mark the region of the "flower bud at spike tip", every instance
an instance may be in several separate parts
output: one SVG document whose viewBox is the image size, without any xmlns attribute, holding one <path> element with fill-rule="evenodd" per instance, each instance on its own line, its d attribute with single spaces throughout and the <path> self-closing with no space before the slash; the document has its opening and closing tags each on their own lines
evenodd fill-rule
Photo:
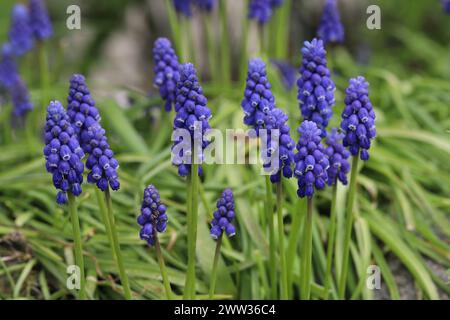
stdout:
<svg viewBox="0 0 450 320">
<path fill-rule="evenodd" d="M 360 76 L 359 77 L 350 79 L 348 88 L 346 90 L 346 96 L 344 101 L 346 106 L 343 111 L 342 114 L 341 128 L 345 134 L 343 141 L 344 147 L 348 147 L 350 152 L 354 157 L 361 150 L 360 158 L 365 161 L 369 159 L 369 153 L 368 151 L 371 145 L 371 140 L 375 138 L 376 134 L 375 119 L 375 113 L 369 98 L 369 92 L 368 90 L 369 84 L 364 77 Z"/>
<path fill-rule="evenodd" d="M 157 232 L 161 233 L 166 230 L 168 218 L 166 214 L 166 206 L 161 203 L 159 191 L 152 185 L 150 185 L 144 190 L 144 194 L 143 201 L 141 207 L 141 213 L 136 220 L 141 227 L 140 234 L 140 238 L 145 241 L 151 246 L 155 245 L 155 237 Z"/>
<path fill-rule="evenodd" d="M 304 46 L 301 51 L 303 55 L 302 64 L 300 71 L 300 77 L 297 82 L 298 90 L 298 99 L 303 119 L 315 122 L 320 130 L 322 137 L 326 137 L 326 128 L 332 116 L 332 108 L 335 102 L 334 93 L 335 89 L 335 85 L 330 76 L 330 72 L 327 67 L 326 54 L 322 40 L 314 39 L 311 42 L 305 41 Z"/>
<path fill-rule="evenodd" d="M 175 101 L 175 97 L 176 85 L 180 78 L 178 58 L 168 39 L 164 38 L 158 38 L 155 42 L 153 50 L 154 66 L 154 73 L 155 75 L 153 83 L 155 87 L 159 88 L 160 96 L 165 102 L 165 111 L 170 112 Z"/>
<path fill-rule="evenodd" d="M 81 145 L 80 151 L 87 154 L 86 166 L 90 171 L 87 176 L 88 183 L 96 184 L 99 189 L 104 191 L 109 187 L 114 190 L 120 189 L 120 184 L 116 170 L 119 166 L 109 145 L 105 136 L 105 132 L 100 123 L 100 115 L 90 94 L 89 88 L 87 87 L 84 76 L 76 74 L 71 77 L 68 99 L 68 113 L 74 132 L 76 133 Z"/>
<path fill-rule="evenodd" d="M 47 109 L 47 115 L 45 127 L 45 146 L 43 151 L 46 161 L 46 167 L 48 172 L 52 174 L 54 187 L 60 190 L 56 197 L 57 204 L 66 204 L 68 199 L 67 192 L 71 192 L 74 196 L 78 196 L 82 193 L 81 185 L 83 181 L 83 176 L 84 166 L 81 160 L 84 156 L 84 154 L 80 147 L 74 130 L 70 123 L 69 118 L 61 103 L 57 101 L 52 101 Z"/>
<path fill-rule="evenodd" d="M 210 233 L 213 238 L 218 239 L 221 235 L 224 230 L 228 237 L 235 236 L 236 230 L 232 222 L 234 218 L 235 214 L 235 204 L 232 189 L 225 189 L 216 204 L 217 210 L 213 213 L 214 218 L 211 223 Z"/>
<path fill-rule="evenodd" d="M 326 0 L 320 23 L 317 34 L 319 38 L 323 40 L 325 44 L 326 43 L 342 43 L 344 40 L 344 29 L 340 19 L 340 16 L 337 4 L 337 0 Z"/>
</svg>

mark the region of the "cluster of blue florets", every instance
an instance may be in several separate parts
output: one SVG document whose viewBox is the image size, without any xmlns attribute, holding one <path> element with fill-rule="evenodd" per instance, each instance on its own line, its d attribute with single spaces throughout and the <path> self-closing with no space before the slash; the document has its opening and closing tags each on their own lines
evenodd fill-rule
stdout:
<svg viewBox="0 0 450 320">
<path fill-rule="evenodd" d="M 369 160 L 369 153 L 368 151 L 371 145 L 371 140 L 376 137 L 375 118 L 375 113 L 369 98 L 369 94 L 368 89 L 369 85 L 365 78 L 361 76 L 350 79 L 348 88 L 346 90 L 346 96 L 344 101 L 346 105 L 342 113 L 341 129 L 345 132 L 345 136 L 343 140 L 343 145 L 349 148 L 350 153 L 355 157 L 360 151 L 360 156 L 361 160 Z"/>
<path fill-rule="evenodd" d="M 34 44 L 33 32 L 31 27 L 30 20 L 30 15 L 27 6 L 22 4 L 18 4 L 13 7 L 9 32 L 9 40 L 15 54 L 16 55 L 20 56 L 31 50 Z"/>
<path fill-rule="evenodd" d="M 273 10 L 281 6 L 284 2 L 284 0 L 251 0 L 249 4 L 248 11 L 248 18 L 256 21 L 261 24 L 265 24 L 269 21 L 273 14 Z"/>
<path fill-rule="evenodd" d="M 267 170 L 277 168 L 276 172 L 271 174 L 270 178 L 272 183 L 280 182 L 282 173 L 284 177 L 288 178 L 292 177 L 292 167 L 294 157 L 293 150 L 295 146 L 295 142 L 290 135 L 290 128 L 287 123 L 288 117 L 280 108 L 273 108 L 266 117 L 266 128 L 268 131 L 266 146 L 267 146 L 267 152 L 263 152 L 264 160 L 264 167 Z M 278 150 L 278 158 L 274 160 L 271 159 L 272 155 Z M 278 136 L 274 136 L 274 129 L 278 131 Z M 276 165 L 272 162 L 277 161 Z"/>
<path fill-rule="evenodd" d="M 56 188 L 60 190 L 57 195 L 56 200 L 58 204 L 64 204 L 68 202 L 67 191 L 76 196 L 80 195 L 82 191 L 81 185 L 83 181 L 83 176 L 84 166 L 81 160 L 84 156 L 84 152 L 80 146 L 76 135 L 68 116 L 60 102 L 52 101 L 47 109 L 47 115 L 45 127 L 45 146 L 43 151 L 46 161 L 46 170 L 53 175 L 53 183 Z"/>
<path fill-rule="evenodd" d="M 105 191 L 109 186 L 114 190 L 118 190 L 120 186 L 117 173 L 118 163 L 108 143 L 105 135 L 105 131 L 100 124 L 100 115 L 90 94 L 89 88 L 87 87 L 84 76 L 76 74 L 71 77 L 68 101 L 68 112 L 71 122 L 80 142 L 81 146 L 88 157 L 86 162 L 86 166 L 90 171 L 88 175 L 88 183 L 95 183 L 100 190 Z"/>
<path fill-rule="evenodd" d="M 188 17 L 190 17 L 192 16 L 191 3 L 192 0 L 173 0 L 173 2 L 175 9 L 178 13 L 182 14 Z"/>
<path fill-rule="evenodd" d="M 143 200 L 141 207 L 141 213 L 136 220 L 141 227 L 140 234 L 140 238 L 146 241 L 151 246 L 155 245 L 156 242 L 157 232 L 161 233 L 166 230 L 168 218 L 166 214 L 166 206 L 161 203 L 160 195 L 157 189 L 153 185 L 149 185 L 144 191 L 144 195 Z"/>
<path fill-rule="evenodd" d="M 450 0 L 441 0 L 442 5 L 445 12 L 450 14 Z"/>
<path fill-rule="evenodd" d="M 42 0 L 29 0 L 30 20 L 30 25 L 35 38 L 39 40 L 46 39 L 52 36 L 53 32 L 53 28 L 49 17 L 47 9 L 44 4 Z"/>
<path fill-rule="evenodd" d="M 210 233 L 213 238 L 217 239 L 221 236 L 224 230 L 228 237 L 235 236 L 236 230 L 232 222 L 235 216 L 235 204 L 232 189 L 225 189 L 222 194 L 216 205 L 217 209 L 213 215 L 214 217 L 211 223 L 211 228 Z"/>
<path fill-rule="evenodd" d="M 153 50 L 154 64 L 154 69 L 155 77 L 153 83 L 157 87 L 163 100 L 165 100 L 165 109 L 168 113 L 170 111 L 175 100 L 176 85 L 180 78 L 178 58 L 168 39 L 164 38 L 158 38 L 155 42 Z"/>
<path fill-rule="evenodd" d="M 199 83 L 197 78 L 196 71 L 192 63 L 187 63 L 180 66 L 180 80 L 177 84 L 175 109 L 176 113 L 173 124 L 174 130 L 179 129 L 184 129 L 189 131 L 190 141 L 183 141 L 181 136 L 175 141 L 172 148 L 173 155 L 173 164 L 178 167 L 178 172 L 180 176 L 186 176 L 189 174 L 191 165 L 191 157 L 193 150 L 193 146 L 197 145 L 196 156 L 196 161 L 201 162 L 203 159 L 203 151 L 209 143 L 205 137 L 206 130 L 210 129 L 209 120 L 212 116 L 210 110 L 207 106 L 207 100 Z M 177 152 L 177 146 L 181 143 L 186 147 Z M 199 174 L 201 174 L 201 166 L 199 166 Z"/>
<path fill-rule="evenodd" d="M 24 81 L 20 77 L 16 77 L 15 81 L 13 83 L 9 88 L 11 96 L 13 107 L 13 115 L 17 117 L 21 117 L 25 115 L 29 111 L 33 109 L 33 105 L 31 102 L 28 89 Z"/>
<path fill-rule="evenodd" d="M 244 98 L 241 103 L 245 115 L 243 123 L 254 128 L 258 136 L 259 134 L 259 130 L 265 127 L 266 116 L 275 106 L 275 99 L 271 91 L 271 86 L 267 77 L 265 63 L 260 59 L 253 59 L 249 61 L 248 68 L 248 72 L 244 94 Z"/>
<path fill-rule="evenodd" d="M 1 49 L 0 56 L 0 85 L 6 88 L 8 88 L 12 86 L 16 80 L 18 76 L 17 69 L 17 65 L 15 60 L 14 55 L 13 49 L 10 43 L 4 43 Z"/>
<path fill-rule="evenodd" d="M 344 134 L 338 132 L 337 128 L 333 128 L 330 135 L 329 134 L 326 140 L 327 147 L 325 152 L 328 157 L 330 166 L 327 171 L 328 177 L 328 185 L 332 185 L 338 182 L 337 180 L 341 181 L 345 186 L 348 182 L 347 179 L 347 175 L 350 170 L 350 165 L 348 161 L 350 154 L 345 148 L 342 143 L 342 141 Z"/>
<path fill-rule="evenodd" d="M 298 180 L 298 188 L 297 193 L 299 197 L 312 197 L 315 189 L 321 190 L 325 187 L 328 179 L 327 171 L 329 166 L 328 158 L 325 153 L 325 149 L 321 142 L 321 131 L 314 122 L 305 120 L 298 129 L 299 134 L 301 135 L 297 145 L 297 152 L 294 156 L 295 166 L 294 174 Z"/>
<path fill-rule="evenodd" d="M 327 0 L 325 4 L 317 34 L 325 43 L 340 43 L 344 41 L 344 29 L 340 19 L 340 16 L 336 0 Z"/>
<path fill-rule="evenodd" d="M 304 46 L 301 51 L 303 55 L 302 65 L 300 71 L 301 75 L 297 82 L 298 88 L 298 98 L 302 115 L 307 120 L 315 122 L 322 133 L 322 137 L 326 137 L 326 128 L 332 116 L 332 107 L 335 102 L 334 93 L 335 89 L 335 85 L 330 76 L 330 72 L 327 67 L 326 54 L 322 40 L 314 39 L 311 42 L 305 41 Z"/>
</svg>

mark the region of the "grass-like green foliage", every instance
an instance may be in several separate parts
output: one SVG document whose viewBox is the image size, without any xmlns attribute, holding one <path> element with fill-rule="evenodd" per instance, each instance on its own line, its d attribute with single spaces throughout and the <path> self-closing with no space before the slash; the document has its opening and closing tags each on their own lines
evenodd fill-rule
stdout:
<svg viewBox="0 0 450 320">
<path fill-rule="evenodd" d="M 448 283 L 430 269 L 430 261 L 450 269 L 450 138 L 450 66 L 448 38 L 448 16 L 434 20 L 443 24 L 431 30 L 424 27 L 428 17 L 443 15 L 438 3 L 401 1 L 410 11 L 403 17 L 397 17 L 398 11 L 391 1 L 379 1 L 383 11 L 383 30 L 368 32 L 365 39 L 371 46 L 371 58 L 368 65 L 357 64 L 355 51 L 340 46 L 329 50 L 329 59 L 335 71 L 337 101 L 331 126 L 338 125 L 348 78 L 363 73 L 370 83 L 370 97 L 376 109 L 378 135 L 371 151 L 371 156 L 358 175 L 354 228 L 351 244 L 347 298 L 370 299 L 375 293 L 365 287 L 367 266 L 375 264 L 381 268 L 382 280 L 393 300 L 401 297 L 389 260 L 399 259 L 416 284 L 418 298 L 439 298 L 439 291 L 450 294 Z M 186 182 L 179 178 L 170 160 L 171 120 L 148 112 L 151 106 L 163 105 L 159 98 L 148 98 L 130 91 L 134 101 L 132 108 L 122 110 L 112 99 L 97 101 L 109 140 L 120 164 L 121 189 L 113 194 L 114 211 L 125 267 L 135 299 L 158 299 L 166 297 L 155 252 L 139 239 L 136 221 L 144 188 L 149 182 L 157 186 L 168 209 L 168 230 L 159 237 L 174 295 L 183 295 L 187 259 L 186 226 Z M 10 105 L 4 105 L 0 114 L 0 298 L 57 299 L 74 297 L 66 287 L 66 266 L 74 262 L 71 224 L 67 209 L 56 205 L 50 176 L 45 170 L 39 128 L 27 137 L 21 128 L 10 129 Z M 207 297 L 215 247 L 208 226 L 214 203 L 224 188 L 232 187 L 236 201 L 237 237 L 223 240 L 215 290 L 216 298 L 258 299 L 270 297 L 268 270 L 269 246 L 264 204 L 265 186 L 257 166 L 229 165 L 204 165 L 204 177 L 200 186 L 197 249 L 197 290 L 201 297 Z M 93 186 L 84 184 L 82 196 L 77 199 L 86 269 L 86 295 L 91 299 L 124 298 Z M 306 202 L 297 198 L 295 179 L 283 181 L 286 264 L 288 271 L 289 297 L 298 297 L 297 287 L 299 275 Z M 222 129 L 243 127 L 240 103 L 244 82 L 206 81 L 202 82 L 213 116 L 210 126 Z M 327 188 L 314 197 L 313 238 L 313 273 L 312 298 L 322 298 L 325 294 L 327 239 L 332 188 Z M 347 188 L 339 184 L 336 200 L 337 220 L 334 271 L 329 298 L 337 298 L 336 282 L 340 271 L 344 233 L 344 216 Z M 289 114 L 291 126 L 298 127 L 300 119 L 295 87 L 290 93 L 283 89 L 277 73 L 269 68 L 269 73 L 278 105 Z M 48 94 L 53 99 L 64 101 L 67 94 L 67 79 L 54 76 Z M 37 108 L 28 118 L 44 122 L 40 85 L 32 85 L 31 95 Z M 290 39 L 294 52 L 292 61 L 299 61 L 298 47 L 303 39 Z M 8 22 L 2 9 L 1 25 Z M 276 52 L 282 55 L 286 51 L 277 47 Z"/>
</svg>

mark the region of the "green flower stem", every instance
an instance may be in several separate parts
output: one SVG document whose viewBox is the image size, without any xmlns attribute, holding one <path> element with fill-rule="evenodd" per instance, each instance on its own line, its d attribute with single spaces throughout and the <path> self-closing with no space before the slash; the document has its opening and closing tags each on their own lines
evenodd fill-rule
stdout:
<svg viewBox="0 0 450 320">
<path fill-rule="evenodd" d="M 279 240 L 278 243 L 279 247 L 280 263 L 281 276 L 280 287 L 280 295 L 281 299 L 286 300 L 288 299 L 288 285 L 286 263 L 286 259 L 284 243 L 284 229 L 282 209 L 282 201 L 283 203 L 282 194 L 282 185 L 281 181 L 276 184 L 277 203 L 278 233 Z"/>
<path fill-rule="evenodd" d="M 353 157 L 351 172 L 349 191 L 345 221 L 346 219 L 344 235 L 342 264 L 340 277 L 338 285 L 338 299 L 345 299 L 345 290 L 348 270 L 350 245 L 353 223 L 353 205 L 355 200 L 357 172 L 358 163 L 359 155 L 359 151 L 358 154 Z"/>
<path fill-rule="evenodd" d="M 334 246 L 335 237 L 336 229 L 336 209 L 337 189 L 337 185 L 338 181 L 336 180 L 333 186 L 332 191 L 332 198 L 330 214 L 330 219 L 327 242 L 327 256 L 326 273 L 325 277 L 326 277 L 325 285 L 324 300 L 328 299 L 329 291 L 331 287 L 332 277 L 332 266 Z"/>
<path fill-rule="evenodd" d="M 49 82 L 49 71 L 48 60 L 46 50 L 46 43 L 40 40 L 37 43 L 39 59 L 40 85 L 41 83 L 41 97 L 42 109 L 37 109 L 36 115 L 39 119 L 43 119 L 46 111 L 46 106 L 48 102 Z M 35 121 L 34 125 L 35 129 L 39 130 L 40 121 Z M 32 119 L 35 120 L 37 119 Z"/>
<path fill-rule="evenodd" d="M 164 259 L 162 254 L 159 240 L 157 235 L 155 235 L 155 248 L 158 261 L 166 293 L 167 299 L 171 300 L 173 296 L 167 271 L 165 266 Z"/>
<path fill-rule="evenodd" d="M 182 41 L 180 30 L 180 27 L 179 20 L 173 6 L 172 1 L 173 0 L 166 0 L 166 9 L 168 14 L 169 22 L 170 25 L 172 30 L 173 37 L 175 44 L 175 48 L 177 52 L 179 57 L 184 57 L 184 55 Z"/>
<path fill-rule="evenodd" d="M 290 20 L 289 17 L 291 13 L 291 0 L 285 0 L 284 4 L 278 10 L 276 23 L 276 30 L 274 42 L 275 42 L 275 57 L 279 59 L 287 59 L 288 55 L 289 46 L 285 44 L 289 43 L 289 36 L 290 28 L 289 24 Z"/>
<path fill-rule="evenodd" d="M 197 224 L 198 216 L 197 217 L 198 201 L 198 165 L 192 160 L 191 169 L 191 173 L 188 179 L 188 186 L 190 201 L 188 204 L 188 213 L 187 224 L 188 232 L 187 230 L 188 246 L 188 259 L 187 272 L 184 297 L 186 299 L 195 299 L 196 279 L 195 269 L 196 255 Z M 194 154 L 192 158 L 194 161 Z"/>
<path fill-rule="evenodd" d="M 116 261 L 119 270 L 119 274 L 123 289 L 125 298 L 128 300 L 132 299 L 131 292 L 127 275 L 124 266 L 118 238 L 112 206 L 112 203 L 109 186 L 105 191 L 105 198 L 110 229 L 111 236 L 110 236 L 113 241 L 112 244 L 114 248 Z"/>
<path fill-rule="evenodd" d="M 69 212 L 71 219 L 73 231 L 74 242 L 75 260 L 76 265 L 80 268 L 80 289 L 78 299 L 82 300 L 86 299 L 85 286 L 85 276 L 84 263 L 82 249 L 82 244 L 80 228 L 79 219 L 76 205 L 75 198 L 71 192 L 68 192 L 68 202 Z"/>
<path fill-rule="evenodd" d="M 211 280 L 209 292 L 209 299 L 213 299 L 215 288 L 217 277 L 217 271 L 218 263 L 220 255 L 221 243 L 222 245 L 223 231 L 222 233 L 217 240 L 213 263 L 213 265 L 211 275 Z"/>
<path fill-rule="evenodd" d="M 230 56 L 231 52 L 230 51 L 230 47 L 228 33 L 229 35 L 228 26 L 228 20 L 225 0 L 219 0 L 220 19 L 221 27 L 221 70 L 222 80 L 224 85 L 228 85 L 231 79 Z"/>
<path fill-rule="evenodd" d="M 217 52 L 214 31 L 214 25 L 212 21 L 211 15 L 205 12 L 202 17 L 205 33 L 206 31 L 206 41 L 208 57 L 210 77 L 213 80 L 217 80 L 217 76 L 219 73 L 216 57 L 217 59 Z"/>
<path fill-rule="evenodd" d="M 248 44 L 247 46 L 248 38 L 249 20 L 250 19 L 246 18 L 242 21 L 241 42 L 240 49 L 241 50 L 240 55 L 239 70 L 239 76 L 240 82 L 243 82 L 245 79 L 247 71 L 248 53 L 247 54 Z M 248 5 L 248 1 L 249 0 L 245 1 L 245 12 L 244 16 L 247 17 Z"/>
<path fill-rule="evenodd" d="M 269 228 L 269 271 L 270 275 L 271 295 L 271 299 L 276 299 L 277 293 L 277 287 L 276 256 L 275 236 L 273 216 L 272 190 L 270 176 L 266 174 L 265 178 L 266 190 L 266 212 Z"/>
<path fill-rule="evenodd" d="M 304 238 L 302 242 L 304 246 L 302 253 L 301 261 L 300 284 L 300 295 L 302 299 L 306 300 L 310 299 L 311 288 L 312 270 L 312 235 L 313 213 L 313 205 L 312 196 L 310 199 L 308 196 L 307 203 L 307 211 L 305 229 L 304 234 Z"/>
</svg>

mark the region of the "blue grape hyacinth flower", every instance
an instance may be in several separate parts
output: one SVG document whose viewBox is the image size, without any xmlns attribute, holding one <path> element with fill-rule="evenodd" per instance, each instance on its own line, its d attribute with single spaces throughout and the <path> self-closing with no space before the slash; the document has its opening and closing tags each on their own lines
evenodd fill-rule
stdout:
<svg viewBox="0 0 450 320">
<path fill-rule="evenodd" d="M 236 231 L 235 227 L 232 223 L 235 216 L 235 205 L 233 193 L 231 189 L 227 188 L 222 193 L 216 205 L 217 209 L 213 214 L 213 219 L 211 223 L 211 228 L 210 233 L 213 238 L 217 239 L 221 236 L 224 230 L 228 237 L 231 237 L 235 235 Z"/>
<path fill-rule="evenodd" d="M 153 50 L 154 64 L 154 69 L 155 77 L 153 83 L 159 90 L 161 98 L 165 101 L 165 111 L 170 112 L 175 100 L 176 85 L 180 78 L 178 58 L 168 39 L 164 38 L 158 38 L 155 42 Z"/>
<path fill-rule="evenodd" d="M 30 26 L 30 18 L 28 8 L 22 4 L 18 4 L 13 7 L 12 12 L 11 23 L 9 33 L 9 41 L 11 45 L 15 55 L 21 56 L 33 48 L 34 42 L 32 30 Z"/>
<path fill-rule="evenodd" d="M 13 110 L 12 112 L 14 116 L 19 117 L 23 117 L 25 114 L 33 109 L 33 105 L 30 99 L 29 92 L 27 87 L 24 81 L 18 76 L 16 76 L 15 80 L 9 89 L 13 106 Z"/>
<path fill-rule="evenodd" d="M 29 0 L 30 24 L 33 33 L 35 38 L 39 40 L 47 39 L 51 37 L 53 33 L 53 28 L 49 16 L 47 9 L 44 4 L 43 0 Z"/>
<path fill-rule="evenodd" d="M 173 130 L 182 129 L 188 130 L 191 142 L 183 142 L 181 138 L 175 141 L 172 147 L 173 157 L 173 164 L 178 167 L 178 172 L 180 176 L 188 176 L 191 166 L 190 161 L 179 161 L 185 156 L 191 157 L 194 145 L 196 141 L 198 148 L 196 151 L 197 161 L 201 162 L 203 158 L 203 151 L 209 143 L 205 137 L 206 130 L 210 129 L 209 120 L 212 115 L 210 110 L 207 106 L 207 100 L 199 83 L 193 63 L 185 63 L 180 66 L 180 80 L 177 84 L 175 109 L 176 113 L 173 124 Z M 179 143 L 187 144 L 191 147 L 182 149 L 178 154 L 176 150 Z M 200 176 L 202 172 L 201 166 L 198 167 Z M 187 152 L 190 154 L 183 154 Z"/>
<path fill-rule="evenodd" d="M 340 19 L 339 11 L 336 0 L 327 0 L 325 4 L 320 23 L 317 34 L 319 38 L 323 40 L 325 44 L 326 43 L 342 43 L 344 40 L 344 29 Z"/>
<path fill-rule="evenodd" d="M 328 157 L 330 166 L 327 171 L 328 177 L 328 185 L 336 184 L 338 180 L 342 182 L 342 184 L 347 185 L 348 181 L 347 179 L 347 175 L 350 170 L 350 165 L 348 161 L 350 154 L 345 148 L 342 143 L 342 139 L 344 138 L 344 134 L 338 132 L 339 129 L 333 128 L 330 135 L 329 134 L 326 140 L 327 147 L 325 152 Z"/>
<path fill-rule="evenodd" d="M 270 176 L 271 183 L 276 183 L 281 181 L 281 174 L 287 178 L 292 178 L 292 167 L 294 156 L 293 150 L 295 146 L 295 142 L 290 135 L 290 128 L 287 123 L 288 117 L 280 108 L 273 108 L 266 117 L 266 128 L 268 131 L 267 151 L 262 154 L 266 154 L 268 160 L 277 149 L 278 153 L 277 166 L 278 170 Z M 279 131 L 279 135 L 276 140 L 273 140 L 274 137 L 273 132 L 274 129 Z M 265 169 L 266 168 L 274 167 L 272 163 L 264 164 Z"/>
<path fill-rule="evenodd" d="M 315 122 L 321 131 L 322 137 L 326 137 L 326 128 L 332 116 L 332 108 L 335 103 L 334 93 L 335 89 L 335 83 L 331 80 L 329 68 L 327 68 L 326 53 L 322 40 L 314 39 L 311 42 L 305 41 L 304 46 L 301 51 L 303 55 L 302 65 L 300 69 L 300 77 L 297 82 L 298 90 L 298 98 L 302 115 L 307 120 Z"/>
<path fill-rule="evenodd" d="M 83 176 L 84 166 L 81 160 L 84 156 L 84 152 L 80 146 L 76 135 L 69 118 L 61 103 L 57 101 L 52 101 L 47 108 L 47 113 L 44 136 L 45 144 L 43 151 L 46 161 L 46 170 L 53 175 L 53 184 L 59 191 L 56 197 L 57 204 L 65 204 L 68 200 L 67 193 L 70 192 L 75 196 L 79 196 L 82 191 L 81 185 L 83 181 Z"/>
<path fill-rule="evenodd" d="M 271 4 L 272 8 L 276 8 L 282 6 L 284 2 L 284 0 L 271 0 Z"/>
<path fill-rule="evenodd" d="M 151 246 L 155 245 L 156 242 L 157 232 L 161 233 L 166 230 L 168 218 L 166 212 L 167 207 L 163 204 L 161 202 L 159 191 L 153 185 L 149 185 L 144 191 L 143 201 L 141 207 L 141 214 L 137 217 L 137 222 L 141 227 L 140 234 L 140 238 L 145 241 Z"/>
<path fill-rule="evenodd" d="M 267 77 L 266 66 L 264 62 L 260 59 L 253 59 L 249 61 L 248 68 L 248 72 L 246 81 L 246 85 L 244 93 L 244 97 L 241 103 L 245 116 L 243 120 L 245 124 L 255 129 L 257 135 L 259 135 L 259 130 L 264 128 L 267 114 L 275 107 L 275 98 L 271 91 L 271 86 Z"/>
<path fill-rule="evenodd" d="M 442 5 L 445 12 L 449 14 L 450 14 L 450 0 L 441 0 Z"/>
<path fill-rule="evenodd" d="M 248 11 L 248 18 L 252 20 L 254 20 L 261 24 L 265 24 L 269 21 L 271 17 L 273 12 L 272 9 L 272 0 L 250 0 Z"/>
<path fill-rule="evenodd" d="M 296 68 L 286 61 L 280 60 L 271 59 L 271 63 L 278 69 L 280 75 L 284 86 L 286 90 L 290 91 L 296 82 L 296 78 L 297 72 Z"/>
<path fill-rule="evenodd" d="M 325 188 L 328 178 L 327 171 L 329 167 L 329 163 L 328 158 L 325 153 L 325 149 L 321 142 L 321 131 L 318 127 L 315 122 L 305 120 L 302 123 L 298 129 L 301 136 L 296 147 L 297 148 L 297 152 L 294 156 L 295 167 L 294 174 L 298 180 L 298 188 L 297 192 L 298 196 L 302 198 L 306 196 L 310 198 L 313 196 L 315 189 L 320 190 Z"/>
<path fill-rule="evenodd" d="M 6 88 L 10 88 L 14 83 L 17 79 L 18 75 L 16 61 L 15 61 L 13 49 L 10 43 L 4 43 L 1 49 L 0 56 L 0 85 Z"/>
<path fill-rule="evenodd" d="M 88 156 L 86 162 L 86 166 L 90 171 L 87 177 L 88 182 L 95 184 L 100 190 L 105 191 L 109 186 L 113 190 L 119 190 L 120 184 L 117 173 L 119 165 L 108 143 L 105 131 L 100 124 L 100 115 L 90 94 L 89 88 L 87 87 L 84 76 L 76 74 L 71 77 L 68 99 L 68 115 L 75 132 L 77 135 L 83 150 Z"/>
<path fill-rule="evenodd" d="M 343 145 L 349 148 L 350 153 L 355 157 L 360 151 L 360 159 L 365 161 L 369 159 L 369 149 L 371 145 L 371 140 L 375 138 L 376 134 L 375 119 L 375 113 L 369 97 L 369 83 L 361 76 L 357 76 L 359 77 L 350 79 L 348 88 L 346 90 L 345 107 L 342 113 L 341 129 L 346 133 L 343 140 Z"/>
<path fill-rule="evenodd" d="M 173 3 L 176 11 L 181 14 L 185 15 L 187 17 L 191 17 L 192 15 L 191 4 L 192 0 L 173 0 Z"/>
</svg>

